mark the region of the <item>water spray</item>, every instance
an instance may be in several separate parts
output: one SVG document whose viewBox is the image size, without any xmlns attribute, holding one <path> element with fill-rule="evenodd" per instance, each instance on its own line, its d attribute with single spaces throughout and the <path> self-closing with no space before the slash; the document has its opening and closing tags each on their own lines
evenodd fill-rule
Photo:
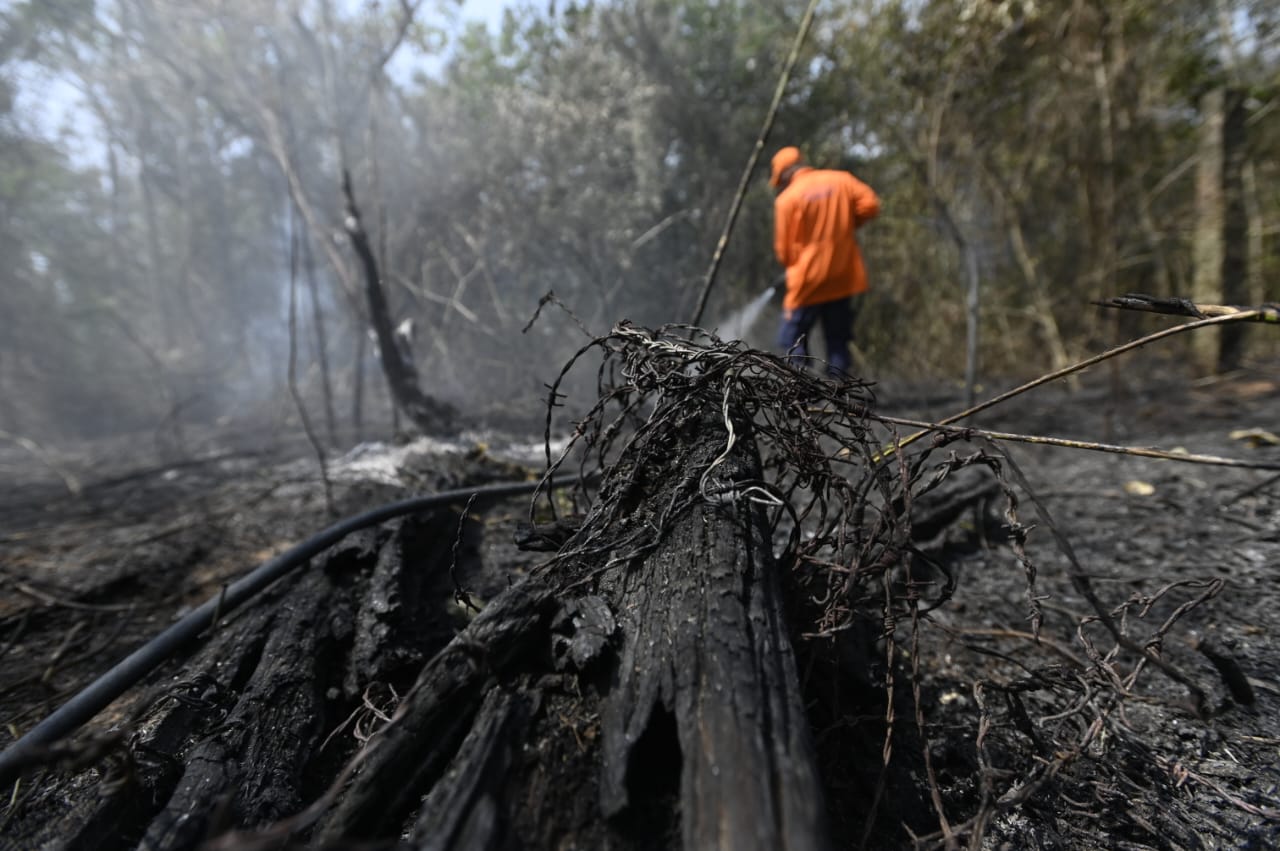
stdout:
<svg viewBox="0 0 1280 851">
<path fill-rule="evenodd" d="M 766 290 L 746 305 L 732 314 L 718 327 L 717 336 L 726 341 L 742 339 L 745 334 L 751 329 L 774 296 L 777 291 L 776 285 L 770 285 Z"/>
</svg>

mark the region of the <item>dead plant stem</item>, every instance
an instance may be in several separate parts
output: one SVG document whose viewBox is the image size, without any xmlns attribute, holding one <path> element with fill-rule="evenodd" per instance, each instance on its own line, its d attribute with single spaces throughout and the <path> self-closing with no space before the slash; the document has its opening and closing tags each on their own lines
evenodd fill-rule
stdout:
<svg viewBox="0 0 1280 851">
<path fill-rule="evenodd" d="M 876 415 L 876 419 L 886 423 L 908 426 L 921 429 L 921 435 L 936 431 L 952 434 L 977 436 L 995 440 L 1078 449 L 1151 458 L 1189 463 L 1263 470 L 1280 470 L 1280 462 L 1253 461 L 1143 447 L 1132 447 L 1034 435 L 1000 432 L 961 426 L 948 426 L 941 423 L 936 424 L 904 418 Z"/>
<path fill-rule="evenodd" d="M 1174 326 L 1118 346 L 1084 360 L 1047 374 L 1006 392 L 939 421 L 938 426 L 952 424 L 1045 384 L 1084 370 L 1119 355 L 1172 336 L 1206 327 L 1245 321 L 1258 321 L 1266 317 L 1266 310 L 1254 309 L 1231 314 L 1215 316 Z M 928 434 L 935 426 L 928 430 L 919 431 L 899 441 L 896 447 L 887 447 L 881 452 L 882 458 L 904 448 Z"/>
</svg>

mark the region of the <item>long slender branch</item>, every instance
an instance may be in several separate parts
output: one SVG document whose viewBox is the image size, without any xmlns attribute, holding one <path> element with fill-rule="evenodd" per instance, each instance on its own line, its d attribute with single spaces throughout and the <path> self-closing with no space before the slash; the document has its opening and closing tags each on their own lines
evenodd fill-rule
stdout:
<svg viewBox="0 0 1280 851">
<path fill-rule="evenodd" d="M 1100 354 L 1052 372 L 939 421 L 934 427 L 951 424 L 1043 385 L 1081 371 L 1119 355 L 1172 336 L 1201 328 L 1243 321 L 1280 321 L 1280 316 L 1273 308 L 1258 308 L 1231 314 L 1211 317 L 1174 326 L 1108 350 Z M 896 450 L 904 448 L 930 433 L 926 430 L 916 432 L 900 441 L 896 447 L 887 447 L 881 454 L 881 458 L 887 458 Z M 1278 315 L 1276 319 L 1264 318 L 1269 313 Z"/>
<path fill-rule="evenodd" d="M 288 321 L 289 329 L 288 382 L 289 390 L 299 414 L 304 431 L 316 455 L 323 484 L 326 507 L 331 517 L 336 515 L 331 483 L 328 472 L 324 449 L 316 434 L 297 383 L 297 309 L 299 237 L 296 218 L 291 207 L 289 234 L 289 310 Z"/>
<path fill-rule="evenodd" d="M 882 422 L 918 428 L 927 432 L 936 431 L 954 434 L 978 436 L 996 440 L 1079 449 L 1199 464 L 1265 470 L 1280 470 L 1280 462 L 1251 461 L 1210 455 L 1194 454 L 1142 447 L 1131 447 L 1034 435 L 1000 432 L 962 426 L 951 426 L 876 414 L 874 418 Z"/>
<path fill-rule="evenodd" d="M 718 270 L 757 163 L 770 134 L 782 99 L 800 52 L 811 26 L 818 0 L 810 0 L 776 89 L 766 118 L 741 178 L 722 234 L 715 249 L 711 264 L 706 274 L 698 304 L 691 325 L 697 326 L 701 320 Z"/>
<path fill-rule="evenodd" d="M 1249 321 L 1266 322 L 1280 322 L 1280 305 L 1266 304 L 1253 307 L 1199 303 L 1180 297 L 1163 297 L 1131 293 L 1123 296 L 1093 301 L 1095 305 L 1109 308 L 1135 310 L 1170 315 L 1185 316 L 1201 319 L 1207 317 L 1251 315 Z"/>
</svg>

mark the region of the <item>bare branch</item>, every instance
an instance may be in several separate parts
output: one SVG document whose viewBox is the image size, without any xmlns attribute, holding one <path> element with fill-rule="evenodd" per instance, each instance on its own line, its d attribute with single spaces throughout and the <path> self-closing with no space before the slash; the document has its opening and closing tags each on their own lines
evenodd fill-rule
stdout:
<svg viewBox="0 0 1280 851">
<path fill-rule="evenodd" d="M 1280 322 L 1280 304 L 1269 303 L 1252 307 L 1199 303 L 1183 297 L 1163 297 L 1133 293 L 1091 302 L 1096 305 L 1104 307 L 1189 317 L 1200 319 L 1211 317 L 1235 317 L 1255 322 Z"/>
</svg>

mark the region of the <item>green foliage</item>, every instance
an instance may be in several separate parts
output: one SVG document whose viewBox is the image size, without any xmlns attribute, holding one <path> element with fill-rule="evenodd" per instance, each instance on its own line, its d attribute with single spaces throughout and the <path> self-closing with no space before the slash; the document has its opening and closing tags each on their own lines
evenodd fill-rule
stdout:
<svg viewBox="0 0 1280 851">
<path fill-rule="evenodd" d="M 301 221 L 318 262 L 317 293 L 340 394 L 354 393 L 363 316 L 350 288 L 337 187 L 342 164 L 352 168 L 398 316 L 419 321 L 419 365 L 437 392 L 476 412 L 536 400 L 544 380 L 582 341 L 571 318 L 548 309 L 528 334 L 522 328 L 548 289 L 597 334 L 624 317 L 649 325 L 687 320 L 804 9 L 802 0 L 637 0 L 513 4 L 497 32 L 457 25 L 456 2 L 428 4 L 408 23 L 399 4 L 343 4 L 327 0 L 225 0 L 208 6 L 139 0 L 15 4 L 0 14 L 0 251 L 13 283 L 0 289 L 0 310 L 21 318 L 21 333 L 0 338 L 0 396 L 33 402 L 0 409 L 0 427 L 21 431 L 92 410 L 100 427 L 133 428 L 182 410 L 211 415 L 276 394 L 283 371 L 288 226 Z M 981 282 L 985 372 L 1041 371 L 1099 346 L 1111 332 L 1086 305 L 1089 298 L 1133 289 L 1169 295 L 1189 291 L 1200 94 L 1225 80 L 1247 89 L 1256 268 L 1274 280 L 1273 219 L 1280 210 L 1275 3 L 1228 2 L 1228 26 L 1189 0 L 858 0 L 822 5 L 766 150 L 799 143 L 816 164 L 851 169 L 882 194 L 883 216 L 860 233 L 873 281 L 857 337 L 873 371 L 955 379 L 963 345 L 965 256 L 977 256 Z M 771 253 L 771 195 L 759 170 L 719 276 L 710 319 L 757 294 L 778 272 Z M 13 110 L 26 61 L 81 90 L 92 162 L 70 161 Z M 300 342 L 306 363 L 317 363 L 314 329 Z"/>
</svg>

